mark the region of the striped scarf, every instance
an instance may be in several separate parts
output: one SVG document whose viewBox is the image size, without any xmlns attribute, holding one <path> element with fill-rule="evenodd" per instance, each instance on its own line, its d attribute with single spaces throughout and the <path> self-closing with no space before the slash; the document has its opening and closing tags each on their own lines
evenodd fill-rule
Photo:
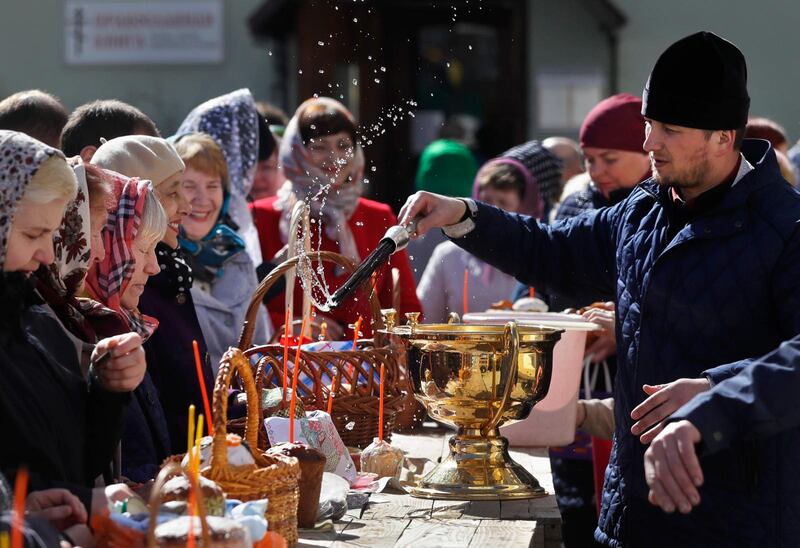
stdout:
<svg viewBox="0 0 800 548">
<path fill-rule="evenodd" d="M 109 211 L 106 225 L 103 229 L 102 236 L 106 252 L 104 259 L 91 267 L 86 279 L 86 286 L 90 295 L 118 314 L 131 329 L 146 339 L 154 332 L 159 322 L 154 318 L 141 314 L 138 310 L 125 310 L 121 304 L 121 296 L 125 291 L 134 271 L 135 259 L 133 255 L 133 245 L 141 223 L 147 191 L 153 188 L 149 181 L 126 177 L 109 171 L 112 176 L 113 184 L 113 191 L 117 204 Z"/>
</svg>

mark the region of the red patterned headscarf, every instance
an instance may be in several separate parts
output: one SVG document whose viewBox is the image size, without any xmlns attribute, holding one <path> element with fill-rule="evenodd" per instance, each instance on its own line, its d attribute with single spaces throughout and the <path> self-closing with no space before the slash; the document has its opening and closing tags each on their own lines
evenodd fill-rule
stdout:
<svg viewBox="0 0 800 548">
<path fill-rule="evenodd" d="M 136 332 L 146 339 L 154 332 L 158 325 L 158 320 L 142 314 L 137 310 L 122 309 L 121 298 L 133 274 L 135 262 L 133 251 L 133 245 L 141 224 L 147 193 L 153 189 L 150 181 L 127 177 L 111 171 L 106 171 L 111 180 L 115 204 L 109 211 L 107 222 L 101 234 L 106 251 L 105 258 L 91 267 L 86 278 L 86 286 L 90 296 L 117 313 L 128 325 L 131 330 Z"/>
</svg>

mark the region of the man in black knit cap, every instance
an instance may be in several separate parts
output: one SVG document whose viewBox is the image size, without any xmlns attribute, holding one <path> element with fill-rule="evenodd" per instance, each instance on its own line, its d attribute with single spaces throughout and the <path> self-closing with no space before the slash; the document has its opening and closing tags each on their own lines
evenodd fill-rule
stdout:
<svg viewBox="0 0 800 548">
<path fill-rule="evenodd" d="M 643 146 L 650 156 L 652 175 L 620 203 L 548 226 L 480 203 L 421 192 L 411 196 L 401 212 L 401 222 L 420 215 L 418 234 L 439 226 L 458 245 L 524 283 L 545 291 L 570 294 L 586 302 L 615 299 L 617 307 L 618 368 L 614 388 L 616 428 L 611 458 L 607 469 L 596 539 L 607 546 L 800 546 L 800 474 L 793 473 L 800 456 L 800 407 L 794 403 L 800 393 L 800 337 L 800 283 L 800 196 L 783 180 L 769 142 L 742 138 L 749 107 L 745 58 L 733 44 L 707 31 L 674 42 L 658 59 L 644 89 L 642 113 L 647 121 Z"/>
</svg>

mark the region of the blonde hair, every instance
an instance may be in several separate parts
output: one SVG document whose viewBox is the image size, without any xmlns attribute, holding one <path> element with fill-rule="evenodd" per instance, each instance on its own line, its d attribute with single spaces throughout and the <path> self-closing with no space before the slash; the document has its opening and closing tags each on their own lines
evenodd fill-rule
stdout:
<svg viewBox="0 0 800 548">
<path fill-rule="evenodd" d="M 31 179 L 25 191 L 23 198 L 38 204 L 44 204 L 56 200 L 63 200 L 68 202 L 75 199 L 78 189 L 78 182 L 73 170 L 68 164 L 64 157 L 60 155 L 53 155 L 44 161 Z"/>
<path fill-rule="evenodd" d="M 148 189 L 146 192 L 141 222 L 135 239 L 142 241 L 149 247 L 157 243 L 162 240 L 166 231 L 168 223 L 167 216 L 160 202 L 152 189 Z"/>
<path fill-rule="evenodd" d="M 179 138 L 173 145 L 185 164 L 190 167 L 206 174 L 217 176 L 220 178 L 223 188 L 227 192 L 229 191 L 228 166 L 223 152 L 211 136 L 203 133 L 192 133 Z"/>
</svg>

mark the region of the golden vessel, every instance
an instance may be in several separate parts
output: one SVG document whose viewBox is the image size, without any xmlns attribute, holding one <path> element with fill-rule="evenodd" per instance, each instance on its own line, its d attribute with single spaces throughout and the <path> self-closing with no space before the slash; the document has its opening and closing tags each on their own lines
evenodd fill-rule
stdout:
<svg viewBox="0 0 800 548">
<path fill-rule="evenodd" d="M 528 499 L 546 495 L 545 491 L 528 471 L 510 458 L 507 440 L 499 435 L 498 428 L 504 421 L 525 419 L 535 404 L 547 394 L 551 378 L 553 349 L 564 330 L 542 327 L 519 327 L 513 320 L 504 326 L 454 323 L 444 324 L 417 324 L 418 314 L 408 314 L 409 325 L 396 326 L 393 311 L 386 311 L 386 333 L 402 340 L 408 354 L 408 366 L 414 381 L 415 395 L 425 406 L 429 415 L 436 420 L 456 428 L 457 432 L 449 441 L 450 455 L 410 490 L 411 496 L 435 499 L 468 500 Z"/>
</svg>

